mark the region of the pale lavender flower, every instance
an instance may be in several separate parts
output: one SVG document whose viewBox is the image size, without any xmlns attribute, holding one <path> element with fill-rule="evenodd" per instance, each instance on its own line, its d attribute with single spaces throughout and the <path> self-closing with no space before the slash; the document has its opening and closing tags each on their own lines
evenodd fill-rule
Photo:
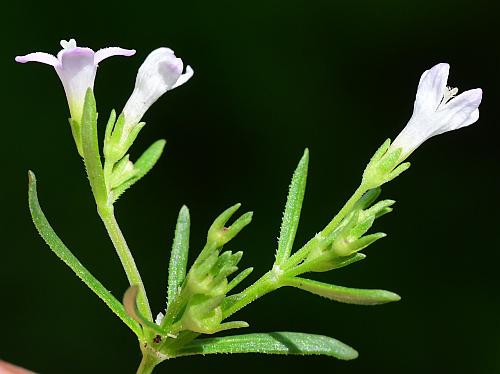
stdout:
<svg viewBox="0 0 500 374">
<path fill-rule="evenodd" d="M 479 117 L 479 107 L 482 97 L 482 90 L 478 88 L 466 91 L 455 97 L 459 89 L 447 87 L 447 81 L 449 73 L 449 65 L 441 62 L 423 73 L 420 79 L 415 100 L 413 114 L 406 126 L 393 142 L 391 149 L 402 148 L 400 162 L 406 158 L 426 140 L 436 135 L 470 125 L 477 121 Z"/>
<path fill-rule="evenodd" d="M 123 110 L 125 125 L 124 136 L 130 128 L 139 123 L 145 113 L 152 104 L 161 96 L 168 91 L 181 85 L 188 81 L 193 75 L 193 69 L 188 65 L 184 74 L 183 72 L 184 68 L 183 61 L 175 56 L 174 52 L 168 48 L 158 48 L 149 54 L 139 69 L 136 80 L 134 89 Z"/>
<path fill-rule="evenodd" d="M 67 98 L 71 116 L 74 121 L 81 122 L 85 95 L 88 88 L 93 89 L 96 72 L 99 63 L 106 58 L 113 56 L 130 56 L 135 54 L 135 50 L 129 50 L 116 47 L 112 47 L 101 49 L 96 52 L 89 48 L 81 47 L 77 47 L 75 38 L 68 41 L 62 40 L 60 43 L 63 48 L 56 56 L 42 52 L 31 53 L 24 56 L 18 56 L 14 59 L 19 63 L 34 62 L 38 62 L 50 65 L 54 67 L 63 85 Z"/>
</svg>

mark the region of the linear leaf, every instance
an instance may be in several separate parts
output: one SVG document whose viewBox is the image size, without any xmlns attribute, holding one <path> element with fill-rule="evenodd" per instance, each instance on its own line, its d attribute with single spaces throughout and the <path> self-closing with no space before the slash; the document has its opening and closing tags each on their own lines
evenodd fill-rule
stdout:
<svg viewBox="0 0 500 374">
<path fill-rule="evenodd" d="M 123 299 L 123 303 L 126 313 L 145 328 L 149 328 L 156 333 L 159 333 L 166 336 L 166 333 L 160 326 L 155 323 L 148 320 L 142 315 L 138 309 L 137 304 L 137 297 L 139 290 L 138 286 L 134 285 L 128 288 L 125 293 Z"/>
<path fill-rule="evenodd" d="M 333 357 L 344 360 L 350 360 L 358 357 L 357 351 L 345 344 L 333 338 L 319 335 L 289 332 L 274 332 L 272 333 L 257 333 L 216 338 L 200 339 L 194 340 L 181 348 L 177 354 L 180 356 L 202 354 L 229 353 L 257 353 L 272 354 L 295 355 L 324 355 Z"/>
<path fill-rule="evenodd" d="M 170 258 L 168 277 L 168 293 L 167 299 L 169 303 L 173 302 L 178 293 L 186 275 L 186 271 L 188 258 L 190 229 L 190 216 L 188 208 L 184 204 L 179 212 L 175 231 L 175 235 Z"/>
<path fill-rule="evenodd" d="M 301 209 L 306 185 L 308 166 L 308 162 L 309 156 L 308 149 L 305 149 L 304 153 L 293 175 L 282 221 L 280 234 L 276 256 L 275 264 L 281 266 L 289 257 L 291 253 L 294 241 L 300 218 Z"/>
<path fill-rule="evenodd" d="M 113 202 L 117 200 L 125 191 L 148 173 L 154 166 L 159 159 L 164 149 L 166 141 L 162 139 L 155 142 L 148 148 L 144 152 L 134 164 L 134 169 L 137 171 L 134 177 L 128 180 L 119 186 L 113 189 Z"/>
<path fill-rule="evenodd" d="M 400 300 L 400 296 L 392 292 L 383 290 L 371 289 L 360 289 L 350 288 L 328 284 L 308 279 L 300 278 L 290 278 L 285 281 L 285 285 L 295 287 L 312 293 L 329 299 L 345 303 L 363 305 L 377 305 Z"/>
<path fill-rule="evenodd" d="M 34 174 L 29 170 L 29 206 L 33 221 L 39 233 L 52 250 L 65 264 L 69 266 L 78 277 L 120 318 L 138 337 L 142 336 L 142 332 L 140 326 L 131 318 L 127 314 L 122 304 L 86 269 L 64 244 L 51 227 L 42 210 L 39 204 L 36 187 L 36 179 Z"/>
<path fill-rule="evenodd" d="M 97 128 L 97 116 L 95 99 L 92 90 L 89 88 L 86 93 L 82 119 L 82 126 L 81 130 L 82 142 L 82 149 L 84 161 L 91 187 L 98 206 L 104 206 L 107 202 L 107 193 L 99 150 Z"/>
</svg>

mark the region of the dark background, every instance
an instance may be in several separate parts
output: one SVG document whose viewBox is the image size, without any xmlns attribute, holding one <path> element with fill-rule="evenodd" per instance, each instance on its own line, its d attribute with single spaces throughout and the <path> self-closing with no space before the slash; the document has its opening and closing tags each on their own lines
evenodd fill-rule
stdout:
<svg viewBox="0 0 500 374">
<path fill-rule="evenodd" d="M 40 64 L 16 65 L 13 56 L 38 50 L 57 53 L 59 40 L 74 37 L 81 45 L 97 49 L 112 45 L 137 49 L 136 57 L 105 60 L 99 68 L 95 89 L 102 121 L 113 107 L 120 111 L 132 89 L 137 68 L 152 49 L 167 45 L 196 70 L 192 81 L 164 96 L 145 116 L 147 123 L 132 151 L 133 158 L 157 138 L 167 138 L 166 152 L 152 173 L 126 193 L 117 205 L 117 215 L 141 270 L 155 312 L 164 307 L 167 262 L 177 213 L 182 203 L 189 205 L 192 217 L 192 259 L 203 244 L 210 220 L 235 201 L 255 212 L 254 222 L 228 247 L 246 252 L 241 267 L 255 266 L 252 281 L 271 267 L 289 178 L 305 146 L 311 150 L 308 186 L 296 245 L 303 243 L 329 221 L 354 189 L 368 159 L 386 137 L 395 138 L 410 116 L 419 75 L 437 62 L 451 63 L 450 84 L 463 90 L 478 87 L 485 89 L 479 123 L 456 132 L 431 139 L 410 157 L 414 167 L 384 188 L 383 197 L 398 200 L 395 212 L 378 221 L 374 228 L 390 235 L 365 251 L 369 258 L 350 267 L 313 277 L 342 285 L 393 290 L 404 297 L 400 303 L 371 307 L 337 304 L 294 289 L 284 289 L 262 299 L 235 315 L 251 324 L 248 332 L 294 330 L 333 336 L 360 350 L 356 361 L 343 362 L 323 357 L 276 357 L 249 355 L 184 358 L 161 364 L 157 373 L 246 370 L 291 373 L 323 369 L 337 373 L 500 373 L 500 294 L 498 290 L 498 206 L 499 176 L 498 127 L 500 74 L 498 13 L 487 1 L 378 1 L 184 1 L 99 3 L 95 2 L 54 3 L 29 1 L 11 3 L 3 10 L 2 37 L 2 218 L 0 338 L 0 357 L 42 373 L 133 373 L 141 358 L 135 337 L 51 252 L 34 230 L 27 208 L 27 169 L 37 172 L 40 202 L 57 232 L 85 265 L 120 299 L 128 284 L 97 214 L 81 163 L 75 150 L 67 121 L 68 111 L 63 90 L 53 69 Z"/>
</svg>

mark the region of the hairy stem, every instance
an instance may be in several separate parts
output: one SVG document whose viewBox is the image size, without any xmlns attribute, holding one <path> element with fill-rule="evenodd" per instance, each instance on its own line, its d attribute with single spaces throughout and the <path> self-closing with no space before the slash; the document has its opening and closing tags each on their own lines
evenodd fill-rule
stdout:
<svg viewBox="0 0 500 374">
<path fill-rule="evenodd" d="M 161 362 L 155 355 L 147 352 L 148 351 L 143 351 L 143 356 L 139 366 L 136 373 L 139 374 L 148 374 L 152 373 L 154 368 Z"/>
<path fill-rule="evenodd" d="M 102 219 L 119 257 L 128 279 L 130 285 L 137 285 L 139 289 L 137 302 L 137 306 L 142 315 L 146 317 L 148 320 L 152 321 L 152 315 L 142 279 L 131 252 L 116 220 L 114 213 L 113 207 L 107 207 L 103 209 L 99 209 L 99 214 Z"/>
<path fill-rule="evenodd" d="M 230 305 L 227 309 L 223 310 L 223 318 L 224 320 L 250 303 L 263 296 L 281 287 L 280 279 L 282 271 L 277 265 L 273 269 L 265 274 L 252 285 L 248 287 L 240 293 L 237 301 Z"/>
</svg>

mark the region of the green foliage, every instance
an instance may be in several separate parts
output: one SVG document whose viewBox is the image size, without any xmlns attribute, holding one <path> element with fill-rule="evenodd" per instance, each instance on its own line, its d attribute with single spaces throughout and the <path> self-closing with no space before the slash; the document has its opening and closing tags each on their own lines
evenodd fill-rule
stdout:
<svg viewBox="0 0 500 374">
<path fill-rule="evenodd" d="M 351 360 L 358 357 L 357 351 L 345 344 L 335 339 L 325 336 L 309 334 L 288 332 L 275 332 L 273 333 L 258 333 L 217 338 L 201 339 L 197 339 L 184 346 L 178 353 L 181 356 L 199 354 L 236 353 L 257 353 L 272 354 L 295 355 L 324 355 L 343 360 Z"/>
<path fill-rule="evenodd" d="M 177 290 L 173 295 L 169 294 L 169 302 L 164 319 L 161 324 L 163 328 L 171 334 L 176 334 L 184 330 L 189 330 L 194 332 L 210 334 L 227 329 L 245 327 L 249 325 L 245 322 L 232 322 L 222 323 L 223 317 L 222 305 L 226 295 L 235 285 L 243 280 L 250 271 L 238 276 L 230 286 L 227 278 L 237 271 L 243 252 L 233 253 L 229 251 L 221 252 L 222 247 L 237 235 L 251 220 L 252 212 L 244 214 L 228 227 L 224 226 L 241 205 L 237 204 L 226 210 L 215 219 L 208 232 L 206 245 L 202 250 L 184 279 L 187 250 L 188 233 L 185 232 L 185 226 L 176 232 L 170 266 L 169 283 L 169 290 L 173 288 Z M 177 229 L 181 225 L 178 220 Z"/>
<path fill-rule="evenodd" d="M 289 258 L 293 245 L 300 218 L 300 215 L 306 186 L 308 166 L 309 154 L 308 150 L 306 149 L 293 175 L 283 216 L 280 235 L 278 243 L 278 249 L 276 255 L 275 265 L 281 266 Z"/>
<path fill-rule="evenodd" d="M 326 298 L 343 303 L 363 305 L 377 305 L 400 300 L 400 296 L 392 292 L 383 290 L 361 289 L 348 288 L 302 278 L 291 278 L 286 281 L 286 285 L 301 289 Z"/>
<path fill-rule="evenodd" d="M 29 171 L 29 206 L 32 218 L 36 228 L 41 236 L 54 253 L 114 312 L 138 337 L 142 336 L 142 332 L 136 322 L 127 315 L 123 306 L 80 262 L 64 244 L 54 231 L 44 214 L 39 203 L 37 193 L 36 178 L 33 172 Z"/>
<path fill-rule="evenodd" d="M 244 321 L 226 321 L 229 317 L 253 301 L 281 287 L 290 286 L 339 302 L 364 305 L 376 305 L 400 300 L 399 296 L 389 291 L 348 288 L 297 277 L 304 273 L 329 271 L 353 264 L 367 257 L 360 251 L 386 235 L 382 233 L 369 233 L 376 219 L 392 211 L 393 200 L 376 201 L 381 192 L 380 186 L 400 174 L 409 167 L 408 163 L 400 163 L 401 149 L 391 149 L 389 139 L 379 148 L 366 167 L 361 184 L 344 206 L 323 229 L 298 250 L 293 252 L 307 182 L 309 154 L 306 148 L 293 174 L 284 211 L 274 266 L 254 283 L 237 293 L 230 294 L 254 269 L 249 268 L 237 273 L 243 251 L 222 250 L 231 241 L 251 222 L 253 213 L 247 211 L 230 225 L 226 224 L 241 206 L 236 203 L 218 216 L 208 230 L 206 242 L 188 271 L 189 240 L 191 227 L 189 210 L 185 205 L 179 210 L 168 270 L 167 304 L 164 313 L 154 322 L 142 280 L 130 250 L 114 216 L 113 204 L 125 191 L 150 171 L 159 159 L 166 144 L 165 139 L 154 142 L 135 163 L 131 161 L 128 152 L 145 123 L 128 126 L 122 113 L 117 119 L 113 110 L 106 125 L 103 151 L 104 167 L 101 161 L 97 131 L 97 111 L 93 91 L 89 89 L 86 95 L 81 123 L 71 122 L 73 134 L 78 149 L 83 158 L 98 210 L 121 261 L 130 284 L 121 304 L 83 267 L 52 230 L 38 204 L 34 174 L 30 173 L 29 201 L 33 219 L 41 235 L 57 255 L 87 284 L 138 337 L 143 355 L 143 367 L 151 368 L 167 358 L 198 354 L 225 353 L 320 354 L 346 360 L 357 358 L 357 351 L 332 338 L 316 335 L 287 332 L 239 335 L 204 339 L 197 336 L 250 326 Z"/>
<path fill-rule="evenodd" d="M 90 183 L 96 202 L 98 206 L 107 206 L 107 197 L 108 197 L 99 151 L 97 128 L 97 115 L 95 97 L 94 99 L 93 91 L 89 88 L 86 94 L 83 112 L 81 133 L 82 139 L 82 149 L 84 161 Z"/>
<path fill-rule="evenodd" d="M 187 266 L 189 246 L 190 226 L 190 217 L 188 208 L 186 206 L 182 206 L 178 216 L 175 232 L 175 236 L 172 248 L 169 266 L 168 277 L 168 290 L 167 299 L 169 303 L 173 302 L 177 296 L 185 279 Z"/>
</svg>

